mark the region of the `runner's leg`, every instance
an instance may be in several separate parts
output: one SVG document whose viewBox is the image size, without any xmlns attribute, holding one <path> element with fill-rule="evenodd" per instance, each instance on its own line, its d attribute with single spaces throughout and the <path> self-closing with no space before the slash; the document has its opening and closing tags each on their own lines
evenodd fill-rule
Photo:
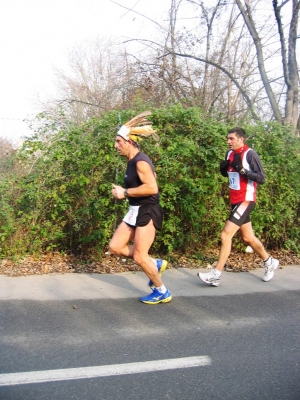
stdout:
<svg viewBox="0 0 300 400">
<path fill-rule="evenodd" d="M 135 233 L 135 229 L 130 227 L 126 223 L 122 221 L 121 223 L 115 232 L 109 244 L 109 250 L 111 254 L 113 254 L 123 256 L 130 258 L 133 258 L 133 245 L 129 245 L 128 243 L 132 240 L 134 239 Z"/>
<path fill-rule="evenodd" d="M 265 249 L 263 245 L 259 240 L 254 234 L 251 222 L 245 223 L 247 224 L 242 225 L 240 229 L 243 240 L 249 245 L 250 245 L 254 252 L 260 256 L 262 260 L 266 260 L 269 256 Z"/>
<path fill-rule="evenodd" d="M 133 249 L 133 257 L 136 262 L 140 265 L 145 273 L 153 283 L 155 287 L 161 287 L 163 284 L 157 268 L 148 253 L 151 246 L 155 238 L 156 230 L 153 224 L 153 220 L 149 220 L 151 221 L 145 226 L 141 227 L 136 227 Z"/>
<path fill-rule="evenodd" d="M 221 272 L 222 271 L 229 256 L 231 251 L 232 239 L 233 237 L 240 227 L 232 222 L 228 220 L 227 220 L 224 228 L 221 234 L 221 247 L 217 264 L 215 268 L 219 271 Z"/>
</svg>

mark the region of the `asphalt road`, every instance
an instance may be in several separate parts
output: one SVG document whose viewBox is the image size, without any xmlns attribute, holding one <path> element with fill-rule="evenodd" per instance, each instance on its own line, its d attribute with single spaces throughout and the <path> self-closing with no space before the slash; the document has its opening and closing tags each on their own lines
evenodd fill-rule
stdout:
<svg viewBox="0 0 300 400">
<path fill-rule="evenodd" d="M 182 269 L 166 271 L 163 276 L 166 285 L 174 297 L 170 303 L 151 306 L 140 303 L 137 299 L 147 291 L 147 278 L 141 273 L 125 273 L 113 275 L 51 275 L 11 278 L 0 276 L 0 400 L 58 400 L 62 399 L 141 400 L 172 399 L 176 400 L 203 399 L 243 399 L 251 400 L 300 399 L 300 279 L 300 266 L 289 266 L 277 271 L 272 281 L 265 283 L 260 280 L 264 270 L 260 269 L 249 273 L 223 273 L 221 284 L 218 288 L 206 286 L 196 276 L 197 270 Z M 108 371 L 113 365 L 117 372 L 107 376 L 70 378 L 69 371 L 80 373 L 103 366 Z M 188 367 L 168 367 L 176 360 L 192 360 L 196 357 L 207 360 L 203 365 Z M 38 377 L 45 373 L 61 371 L 62 380 L 48 379 L 37 383 L 32 377 L 33 370 Z M 24 371 L 28 373 L 29 383 L 25 384 L 17 381 Z M 155 364 L 166 365 L 159 370 L 149 370 L 149 366 Z M 135 372 L 123 372 L 133 364 L 137 368 Z M 12 373 L 16 380 L 15 384 L 8 384 Z"/>
</svg>

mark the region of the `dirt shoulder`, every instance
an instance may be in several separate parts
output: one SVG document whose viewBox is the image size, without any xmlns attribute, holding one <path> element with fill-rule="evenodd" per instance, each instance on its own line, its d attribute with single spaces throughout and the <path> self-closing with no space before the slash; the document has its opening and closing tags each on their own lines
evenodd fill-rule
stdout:
<svg viewBox="0 0 300 400">
<path fill-rule="evenodd" d="M 141 271 L 141 269 L 134 261 L 127 259 L 105 254 L 95 257 L 76 257 L 73 255 L 62 255 L 58 253 L 46 254 L 38 258 L 27 256 L 17 263 L 6 259 L 0 261 L 0 275 L 11 276 L 21 276 L 38 275 L 54 273 L 89 273 L 110 274 L 128 271 Z M 262 264 L 261 260 L 256 254 L 252 253 L 232 252 L 224 269 L 230 272 L 242 272 L 260 268 Z M 218 256 L 218 248 L 206 254 L 203 260 L 177 255 L 176 254 L 166 258 L 170 260 L 168 268 L 205 268 L 213 266 Z M 288 265 L 300 265 L 300 258 L 296 256 L 293 252 L 278 251 L 274 251 L 270 254 L 275 258 L 279 259 L 281 267 Z"/>
</svg>

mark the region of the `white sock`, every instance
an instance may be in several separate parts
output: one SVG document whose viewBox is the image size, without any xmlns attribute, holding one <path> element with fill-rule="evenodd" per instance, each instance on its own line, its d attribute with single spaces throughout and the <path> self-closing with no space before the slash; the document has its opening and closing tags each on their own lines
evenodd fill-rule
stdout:
<svg viewBox="0 0 300 400">
<path fill-rule="evenodd" d="M 264 261 L 265 266 L 266 265 L 270 265 L 272 261 L 272 258 L 270 256 L 265 260 Z"/>
<path fill-rule="evenodd" d="M 156 288 L 160 293 L 165 294 L 167 290 L 165 286 L 165 285 L 160 286 L 162 287 L 156 287 Z"/>
<path fill-rule="evenodd" d="M 221 271 L 217 270 L 218 269 L 214 269 L 212 270 L 216 277 L 219 278 L 221 275 Z"/>
</svg>

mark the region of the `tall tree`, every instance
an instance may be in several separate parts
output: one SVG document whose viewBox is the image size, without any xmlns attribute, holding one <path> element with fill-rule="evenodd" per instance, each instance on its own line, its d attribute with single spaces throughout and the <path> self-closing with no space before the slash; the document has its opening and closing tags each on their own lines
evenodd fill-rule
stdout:
<svg viewBox="0 0 300 400">
<path fill-rule="evenodd" d="M 281 15 L 281 8 L 288 2 L 286 1 L 279 5 L 277 0 L 273 0 L 273 5 L 277 23 L 281 46 L 282 62 L 284 75 L 284 79 L 287 89 L 287 95 L 285 107 L 285 122 L 294 126 L 298 125 L 300 128 L 300 118 L 298 118 L 299 98 L 299 89 L 298 85 L 299 79 L 299 74 L 296 54 L 296 42 L 297 40 L 298 20 L 300 5 L 300 1 L 293 0 L 292 14 L 289 32 L 288 43 L 288 51 L 286 48 L 286 41 L 284 36 L 284 32 Z"/>
<path fill-rule="evenodd" d="M 284 80 L 287 90 L 285 105 L 285 115 L 283 117 L 279 107 L 279 103 L 275 96 L 269 79 L 265 67 L 262 42 L 257 31 L 255 22 L 253 18 L 249 0 L 245 0 L 244 6 L 240 0 L 235 0 L 243 17 L 255 45 L 257 57 L 257 63 L 261 78 L 265 88 L 272 109 L 276 120 L 281 123 L 292 124 L 295 128 L 298 122 L 299 94 L 298 83 L 299 85 L 299 77 L 296 53 L 296 45 L 298 21 L 299 16 L 300 4 L 300 0 L 292 0 L 292 14 L 289 26 L 289 35 L 287 43 L 285 38 L 281 14 L 282 7 L 289 3 L 289 0 L 284 1 L 279 5 L 277 0 L 273 0 L 274 13 L 278 28 L 280 49 L 282 58 L 283 74 Z"/>
<path fill-rule="evenodd" d="M 299 107 L 299 75 L 296 48 L 300 0 L 235 0 L 231 3 L 227 0 L 171 0 L 168 21 L 162 23 L 151 20 L 154 26 L 158 27 L 160 37 L 156 40 L 152 37 L 126 39 L 126 50 L 115 51 L 111 44 L 96 44 L 93 52 L 88 53 L 88 48 L 73 52 L 71 60 L 73 75 L 58 71 L 61 97 L 55 102 L 67 108 L 71 119 L 77 122 L 111 109 L 130 107 L 134 104 L 149 104 L 157 107 L 174 101 L 181 102 L 188 106 L 200 106 L 204 112 L 213 112 L 224 118 L 244 118 L 249 116 L 255 120 L 275 119 L 281 123 L 297 126 Z M 130 12 L 137 12 L 120 4 Z M 139 43 L 141 51 L 136 50 Z"/>
<path fill-rule="evenodd" d="M 262 116 L 266 116 L 266 106 L 272 111 L 273 118 L 283 124 L 288 124 L 296 127 L 299 119 L 299 77 L 296 46 L 298 35 L 298 23 L 300 4 L 300 0 L 282 0 L 280 4 L 277 0 L 272 0 L 273 15 L 265 15 L 265 21 L 261 22 L 259 7 L 268 7 L 270 3 L 266 1 L 259 1 L 255 2 L 234 0 L 255 47 L 256 61 L 254 65 L 250 50 L 251 46 L 249 42 L 247 50 L 243 47 L 239 56 L 236 61 L 240 63 L 240 69 L 235 65 L 226 63 L 225 58 L 217 59 L 215 55 L 218 48 L 223 54 L 225 47 L 224 37 L 220 39 L 219 47 L 215 44 L 214 52 L 211 48 L 210 37 L 215 33 L 213 24 L 217 9 L 229 3 L 225 1 L 217 1 L 215 7 L 205 5 L 205 1 L 187 0 L 188 3 L 198 6 L 202 13 L 202 18 L 207 22 L 206 47 L 196 53 L 185 47 L 184 52 L 177 47 L 175 51 L 171 47 L 165 56 L 188 58 L 205 64 L 202 91 L 202 95 L 206 94 L 208 78 L 208 65 L 212 66 L 225 74 L 236 87 L 246 103 L 254 119 L 258 119 L 258 113 Z M 281 53 L 282 67 L 279 73 L 270 70 L 277 62 L 277 53 Z M 291 14 L 286 29 L 282 21 L 284 17 L 280 14 L 284 6 L 286 19 L 289 6 Z M 249 55 L 251 59 L 252 65 L 245 68 Z M 262 88 L 267 95 L 268 103 L 262 97 Z M 244 29 L 243 25 L 235 25 L 235 31 Z M 260 82 L 255 77 L 255 68 L 259 72 Z M 247 40 L 244 33 L 240 36 L 241 40 Z M 228 48 L 227 56 L 230 60 L 230 49 Z M 288 40 L 285 36 L 288 27 Z M 209 10 L 213 11 L 209 18 Z M 236 48 L 240 46 L 237 41 Z M 210 83 L 209 88 L 213 88 Z"/>
</svg>

